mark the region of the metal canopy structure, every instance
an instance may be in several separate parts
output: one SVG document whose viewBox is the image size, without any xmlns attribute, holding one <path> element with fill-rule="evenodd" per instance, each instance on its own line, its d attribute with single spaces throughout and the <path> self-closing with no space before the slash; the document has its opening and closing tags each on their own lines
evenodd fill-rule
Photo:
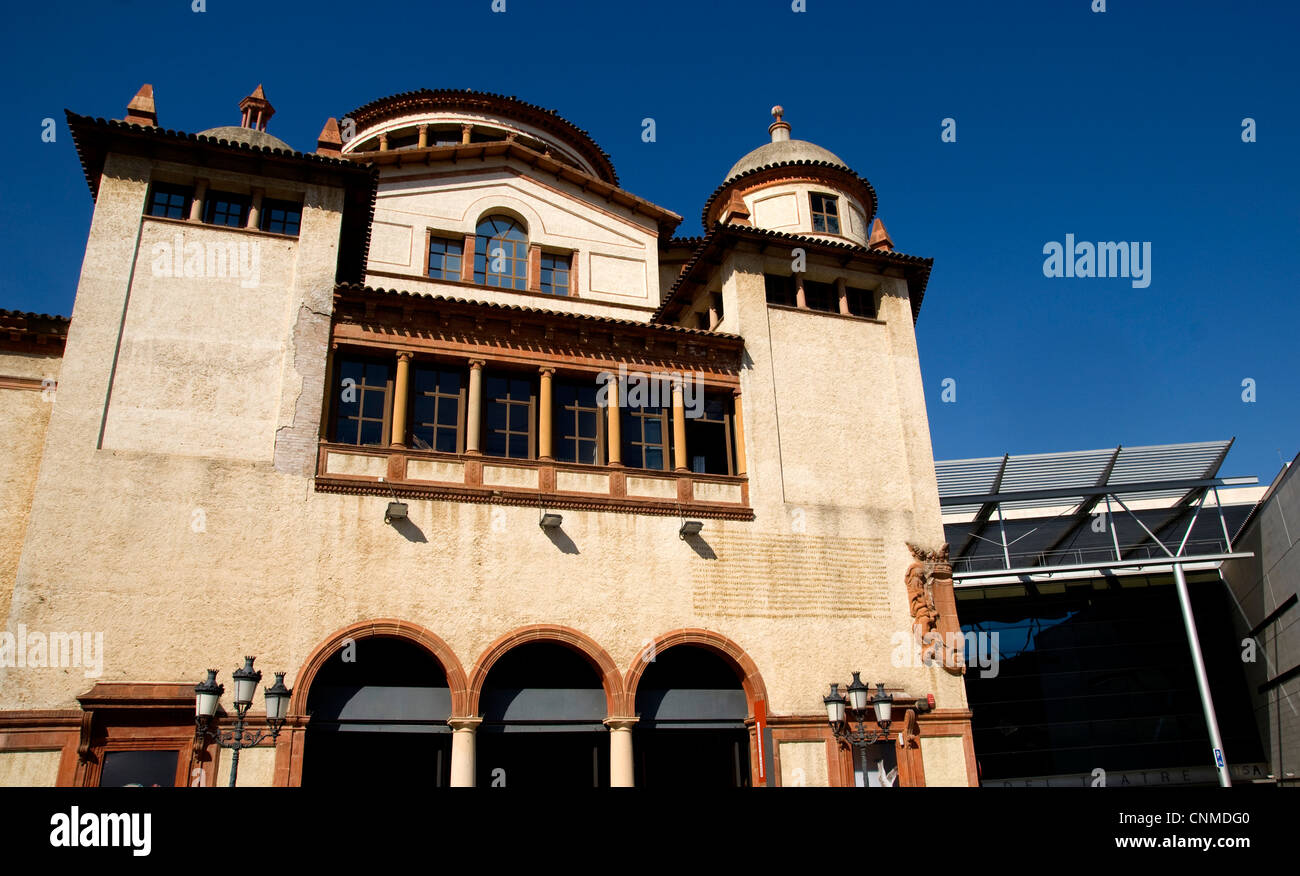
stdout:
<svg viewBox="0 0 1300 876">
<path fill-rule="evenodd" d="M 1190 546 L 1194 555 L 1226 555 L 1232 550 L 1216 488 L 1258 483 L 1256 478 L 1220 478 L 1218 472 L 1234 440 L 1219 441 L 993 457 L 935 462 L 942 510 L 947 514 L 975 515 L 953 541 L 954 576 L 959 585 L 963 579 L 1024 570 L 1036 572 L 1059 565 L 1098 568 L 1145 557 L 1169 556 Z M 1008 542 L 1005 512 L 1050 508 L 1068 508 Z M 980 542 L 998 544 L 984 534 L 996 514 L 1001 548 L 1000 564 L 987 556 L 977 556 Z M 1195 540 L 1189 541 L 1205 500 L 1213 492 L 1220 525 L 1209 530 L 1210 519 L 1201 522 Z M 1094 538 L 1088 525 L 1105 505 L 1107 524 L 1095 532 L 1110 533 L 1104 541 Z M 1116 516 L 1128 511 L 1130 543 L 1121 546 Z M 1131 511 L 1128 504 L 1163 499 L 1158 510 Z M 1191 522 L 1182 542 L 1165 540 L 1189 517 Z"/>
<path fill-rule="evenodd" d="M 1112 575 L 1122 572 L 1172 572 L 1220 785 L 1231 785 L 1183 567 L 1202 564 L 1217 566 L 1222 560 L 1254 556 L 1250 553 L 1234 553 L 1217 487 L 1256 483 L 1258 478 L 1221 478 L 1218 471 L 1235 439 L 1222 441 L 999 457 L 936 462 L 941 507 L 949 514 L 975 514 L 952 560 L 955 587 L 1020 581 L 1029 586 L 1056 577 Z M 974 569 L 969 556 L 979 542 L 996 544 L 982 534 L 995 513 L 998 519 L 1001 562 Z M 1209 493 L 1214 493 L 1222 538 L 1190 540 Z M 1048 509 L 1065 508 L 1054 516 L 1028 514 L 1030 529 L 1009 543 L 1003 510 Z M 1126 513 L 1133 542 L 1122 547 L 1112 500 Z M 1038 533 L 1034 551 L 1018 550 L 1013 564 L 1011 546 Z M 1100 528 L 1087 525 L 1104 502 L 1106 516 Z M 1166 543 L 1166 536 L 1176 532 L 1185 518 L 1188 522 L 1180 541 Z M 1129 505 L 1158 499 L 1157 508 L 1134 511 Z M 1111 549 L 1098 551 L 1095 537 L 1109 535 Z M 1082 537 L 1092 545 L 1061 551 L 1061 546 L 1075 543 Z"/>
</svg>

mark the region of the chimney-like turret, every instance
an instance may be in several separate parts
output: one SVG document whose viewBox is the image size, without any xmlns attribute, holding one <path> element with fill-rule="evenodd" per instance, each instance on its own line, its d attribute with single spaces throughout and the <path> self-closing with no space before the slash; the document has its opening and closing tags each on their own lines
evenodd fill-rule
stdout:
<svg viewBox="0 0 1300 876">
<path fill-rule="evenodd" d="M 250 128 L 260 131 L 265 132 L 269 121 L 275 111 L 264 93 L 263 87 L 260 83 L 253 93 L 243 99 L 239 105 L 242 114 L 241 127 Z"/>
<path fill-rule="evenodd" d="M 147 83 L 142 86 L 128 105 L 124 121 L 130 123 L 153 126 L 157 126 L 157 117 L 152 85 Z"/>
</svg>

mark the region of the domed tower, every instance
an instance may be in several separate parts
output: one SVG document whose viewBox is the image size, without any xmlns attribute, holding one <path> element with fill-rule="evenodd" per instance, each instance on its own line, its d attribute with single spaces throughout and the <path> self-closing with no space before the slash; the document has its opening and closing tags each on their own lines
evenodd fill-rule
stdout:
<svg viewBox="0 0 1300 876">
<path fill-rule="evenodd" d="M 781 106 L 772 107 L 773 122 L 768 128 L 771 141 L 747 153 L 730 168 L 723 183 L 706 202 L 702 219 L 706 229 L 722 222 L 867 246 L 877 205 L 876 194 L 870 183 L 847 166 L 835 153 L 808 141 L 790 138 L 791 127 Z"/>
</svg>

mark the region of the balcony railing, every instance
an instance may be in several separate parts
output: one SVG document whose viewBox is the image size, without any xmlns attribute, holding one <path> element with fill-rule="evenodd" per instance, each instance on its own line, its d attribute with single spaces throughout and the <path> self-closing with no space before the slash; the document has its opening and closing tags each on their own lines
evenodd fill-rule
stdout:
<svg viewBox="0 0 1300 876">
<path fill-rule="evenodd" d="M 951 564 L 955 574 L 1011 568 L 1044 567 L 1112 562 L 1117 559 L 1113 545 L 1050 551 L 1024 552 L 1011 552 L 1009 567 L 1000 552 L 954 559 Z M 1158 560 L 1168 556 L 1160 546 L 1152 542 L 1119 546 L 1122 559 L 1149 559 Z M 1223 539 L 1190 539 L 1182 552 L 1186 555 L 1215 554 L 1228 552 Z M 1177 542 L 1168 545 L 1170 552 L 1176 552 L 1178 547 Z"/>
</svg>

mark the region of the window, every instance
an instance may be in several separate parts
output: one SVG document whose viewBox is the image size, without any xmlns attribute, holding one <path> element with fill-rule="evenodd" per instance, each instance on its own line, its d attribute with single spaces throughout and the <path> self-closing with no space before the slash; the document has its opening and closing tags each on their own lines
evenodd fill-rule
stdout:
<svg viewBox="0 0 1300 876">
<path fill-rule="evenodd" d="M 622 454 L 624 464 L 629 467 L 659 470 L 670 469 L 670 405 L 647 404 L 636 407 L 629 404 L 623 408 L 623 443 Z M 660 399 L 671 399 L 669 391 L 665 386 L 659 394 Z"/>
<path fill-rule="evenodd" d="M 178 219 L 188 219 L 193 190 L 191 187 L 164 183 L 154 183 L 147 206 L 147 214 L 151 216 Z"/>
<path fill-rule="evenodd" d="M 523 227 L 513 219 L 499 215 L 485 218 L 478 224 L 474 260 L 474 274 L 475 282 L 487 285 L 522 290 L 526 288 L 527 259 L 527 239 Z"/>
<path fill-rule="evenodd" d="M 765 274 L 765 282 L 767 303 L 791 306 L 796 306 L 796 290 L 793 276 L 785 276 Z"/>
<path fill-rule="evenodd" d="M 825 312 L 839 313 L 838 293 L 834 284 L 811 281 L 805 279 L 804 283 L 805 303 L 808 308 Z"/>
<path fill-rule="evenodd" d="M 389 440 L 391 417 L 390 402 L 393 385 L 393 366 L 386 362 L 347 357 L 338 359 L 335 381 L 335 442 L 357 445 L 386 445 Z"/>
<path fill-rule="evenodd" d="M 558 255 L 542 252 L 540 266 L 541 270 L 540 287 L 542 292 L 557 295 L 568 295 L 570 291 L 570 257 L 566 255 Z"/>
<path fill-rule="evenodd" d="M 435 279 L 456 280 L 461 279 L 461 269 L 463 250 L 463 241 L 431 236 L 429 244 L 428 269 L 428 276 Z"/>
<path fill-rule="evenodd" d="M 875 292 L 871 290 L 848 287 L 846 290 L 849 314 L 876 319 L 877 315 Z"/>
<path fill-rule="evenodd" d="M 532 379 L 497 375 L 484 377 L 484 399 L 485 417 L 483 451 L 484 455 L 519 459 L 533 459 L 535 420 L 535 395 Z"/>
<path fill-rule="evenodd" d="M 835 234 L 840 234 L 837 197 L 823 194 L 811 193 L 811 203 L 813 231 Z"/>
<path fill-rule="evenodd" d="M 698 312 L 695 314 L 696 318 L 696 329 L 708 330 L 710 327 L 709 313 L 705 312 Z"/>
<path fill-rule="evenodd" d="M 404 131 L 390 133 L 387 138 L 388 149 L 392 150 L 412 148 L 418 146 L 418 129 L 405 129 Z"/>
<path fill-rule="evenodd" d="M 723 295 L 719 292 L 713 292 L 711 295 L 711 305 L 715 313 L 719 324 L 723 319 L 724 315 L 723 302 Z"/>
<path fill-rule="evenodd" d="M 686 444 L 690 458 L 691 471 L 696 473 L 725 474 L 734 474 L 734 465 L 731 447 L 731 400 L 721 395 L 705 395 L 699 417 L 691 417 L 692 411 L 686 411 Z"/>
<path fill-rule="evenodd" d="M 264 199 L 260 219 L 260 230 L 296 236 L 299 234 L 302 208 L 300 203 L 273 199 Z"/>
<path fill-rule="evenodd" d="M 417 366 L 412 369 L 410 433 L 410 440 L 412 448 L 452 453 L 462 452 L 464 428 L 465 394 L 465 380 L 461 371 L 432 366 Z"/>
<path fill-rule="evenodd" d="M 604 464 L 604 409 L 597 404 L 598 387 L 593 383 L 584 383 L 556 381 L 553 450 L 556 461 L 589 464 Z"/>
<path fill-rule="evenodd" d="M 245 227 L 249 202 L 246 196 L 227 192 L 211 191 L 205 200 L 204 223 L 233 227 Z"/>
</svg>

